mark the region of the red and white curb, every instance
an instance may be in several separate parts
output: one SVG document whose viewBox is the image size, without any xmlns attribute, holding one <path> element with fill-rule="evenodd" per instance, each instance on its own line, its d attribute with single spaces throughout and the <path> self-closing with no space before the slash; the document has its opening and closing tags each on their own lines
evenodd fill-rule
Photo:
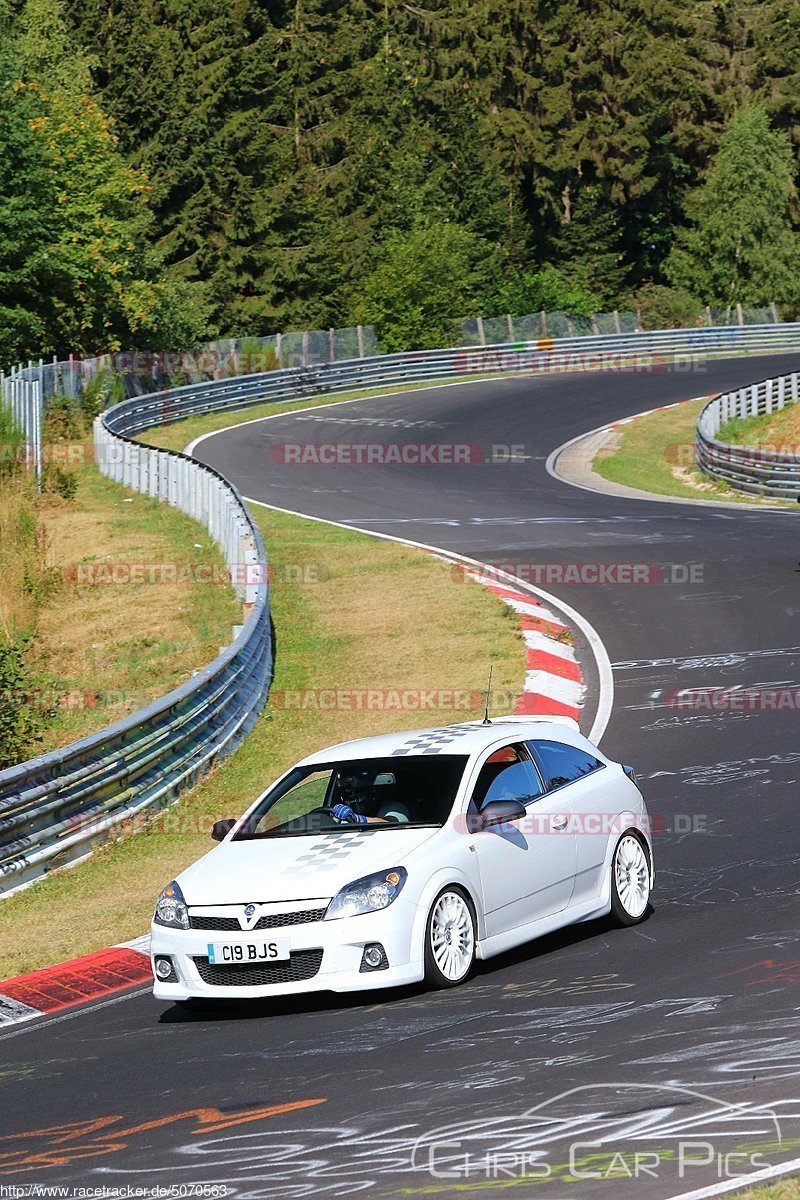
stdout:
<svg viewBox="0 0 800 1200">
<path fill-rule="evenodd" d="M 581 670 L 572 645 L 573 635 L 563 621 L 541 602 L 488 575 L 468 569 L 463 570 L 467 577 L 485 586 L 518 614 L 526 646 L 526 674 L 523 690 L 515 712 L 520 715 L 550 715 L 567 716 L 579 721 L 582 711 L 585 690 Z"/>
<path fill-rule="evenodd" d="M 0 1028 L 58 1012 L 91 1001 L 95 1001 L 137 985 L 152 982 L 152 974 L 149 953 L 149 934 L 132 942 L 110 947 L 61 963 L 0 982 Z"/>
</svg>

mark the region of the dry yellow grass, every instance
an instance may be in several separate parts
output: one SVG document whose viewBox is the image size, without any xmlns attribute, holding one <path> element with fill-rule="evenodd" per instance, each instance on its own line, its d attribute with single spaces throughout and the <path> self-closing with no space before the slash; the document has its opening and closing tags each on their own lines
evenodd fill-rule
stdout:
<svg viewBox="0 0 800 1200">
<path fill-rule="evenodd" d="M 793 1177 L 772 1185 L 767 1185 L 761 1188 L 748 1189 L 747 1191 L 735 1193 L 737 1200 L 800 1200 L 800 1179 Z"/>
<path fill-rule="evenodd" d="M 800 404 L 791 404 L 778 413 L 742 420 L 738 419 L 725 425 L 719 434 L 720 440 L 731 443 L 752 446 L 770 446 L 783 453 L 800 455 Z"/>
<path fill-rule="evenodd" d="M 72 503 L 52 499 L 44 503 L 40 513 L 47 533 L 48 559 L 64 583 L 38 614 L 37 665 L 57 683 L 62 708 L 45 741 L 48 746 L 62 745 L 133 711 L 172 688 L 213 659 L 230 637 L 232 625 L 241 619 L 241 609 L 228 586 L 164 582 L 156 569 L 152 582 L 110 584 L 81 582 L 81 571 L 132 564 L 202 564 L 222 567 L 222 557 L 204 529 L 185 515 L 157 501 L 125 491 L 101 477 L 92 465 L 80 469 L 78 494 Z"/>
<path fill-rule="evenodd" d="M 26 574 L 35 563 L 37 555 L 36 520 L 32 490 L 5 479 L 0 484 L 0 636 L 10 640 L 33 625 L 35 618 L 35 605 L 26 586 Z"/>
</svg>

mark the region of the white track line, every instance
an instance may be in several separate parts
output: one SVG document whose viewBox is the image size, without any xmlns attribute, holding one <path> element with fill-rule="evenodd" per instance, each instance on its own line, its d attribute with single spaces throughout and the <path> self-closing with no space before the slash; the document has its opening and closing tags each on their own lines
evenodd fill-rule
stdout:
<svg viewBox="0 0 800 1200">
<path fill-rule="evenodd" d="M 730 1179 L 695 1190 L 670 1197 L 669 1200 L 701 1200 L 723 1194 L 751 1187 L 755 1184 L 763 1182 L 770 1182 L 782 1176 L 800 1171 L 800 1157 L 778 1166 L 765 1168 L 748 1176 L 735 1179 Z"/>
<path fill-rule="evenodd" d="M 599 682 L 599 696 L 597 710 L 592 726 L 587 737 L 598 745 L 608 725 L 613 706 L 614 685 L 610 659 L 600 636 L 588 620 L 564 601 L 508 572 L 492 567 L 493 577 L 500 577 L 515 588 L 542 599 L 548 604 L 560 610 L 581 632 L 589 644 L 597 666 Z M 481 568 L 486 566 L 478 560 L 432 545 L 345 523 L 326 519 L 314 515 L 285 508 L 245 496 L 245 502 L 289 515 L 359 533 L 382 540 L 386 540 L 430 552 L 451 562 Z M 542 616 L 541 609 L 530 605 L 531 615 Z"/>
</svg>

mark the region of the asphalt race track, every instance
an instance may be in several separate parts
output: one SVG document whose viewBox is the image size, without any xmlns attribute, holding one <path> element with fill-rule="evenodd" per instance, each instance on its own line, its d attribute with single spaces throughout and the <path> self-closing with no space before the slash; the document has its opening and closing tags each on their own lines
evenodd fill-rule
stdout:
<svg viewBox="0 0 800 1200">
<path fill-rule="evenodd" d="M 504 564 L 661 564 L 653 585 L 542 585 L 586 616 L 602 638 L 614 667 L 615 701 L 603 748 L 635 766 L 657 827 L 654 913 L 637 929 L 617 931 L 603 922 L 580 926 L 483 965 L 460 990 L 295 999 L 192 1017 L 141 992 L 17 1028 L 0 1037 L 0 1183 L 173 1189 L 163 1196 L 223 1195 L 191 1185 L 225 1185 L 237 1197 L 495 1195 L 659 1200 L 713 1194 L 742 1174 L 800 1158 L 800 949 L 797 793 L 800 764 L 799 711 L 713 712 L 674 709 L 669 696 L 682 687 L 800 687 L 800 526 L 797 513 L 637 501 L 587 493 L 550 477 L 544 465 L 549 452 L 580 433 L 629 414 L 796 368 L 797 356 L 709 362 L 693 373 L 618 373 L 522 378 L 421 391 L 294 414 L 220 433 L 196 450 L 252 499 Z M 283 463 L 285 443 L 435 442 L 518 448 L 514 460 L 455 466 L 324 466 Z"/>
</svg>

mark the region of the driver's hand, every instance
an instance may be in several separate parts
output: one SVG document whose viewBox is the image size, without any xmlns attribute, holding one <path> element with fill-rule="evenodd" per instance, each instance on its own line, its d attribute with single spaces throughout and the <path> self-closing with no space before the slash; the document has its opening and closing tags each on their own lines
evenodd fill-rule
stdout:
<svg viewBox="0 0 800 1200">
<path fill-rule="evenodd" d="M 332 813 L 339 821 L 357 824 L 363 824 L 367 823 L 367 818 L 365 815 L 356 813 L 348 804 L 341 803 L 334 806 L 331 810 Z"/>
</svg>

